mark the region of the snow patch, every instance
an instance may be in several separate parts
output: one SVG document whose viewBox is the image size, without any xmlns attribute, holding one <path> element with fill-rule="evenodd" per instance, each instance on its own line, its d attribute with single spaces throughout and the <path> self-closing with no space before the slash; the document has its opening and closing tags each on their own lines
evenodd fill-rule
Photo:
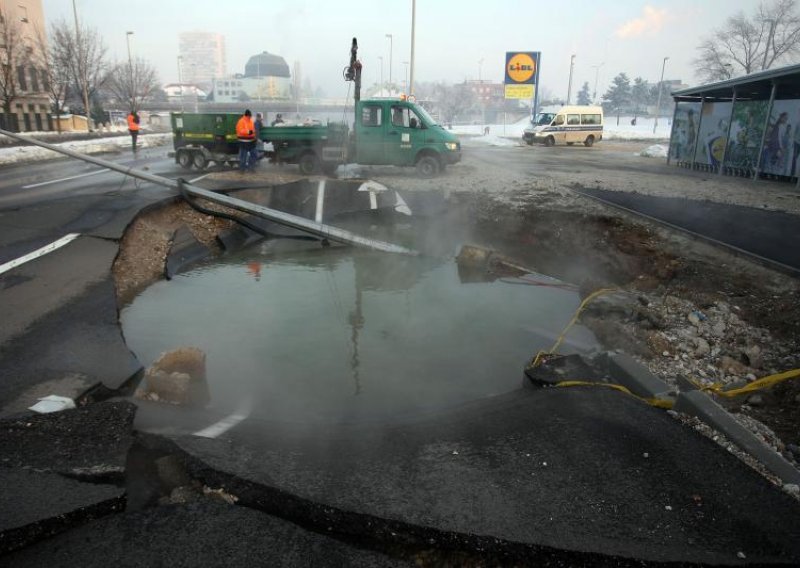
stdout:
<svg viewBox="0 0 800 568">
<path fill-rule="evenodd" d="M 637 154 L 642 157 L 661 158 L 667 158 L 668 154 L 668 149 L 665 145 L 656 144 L 648 147 Z"/>
<path fill-rule="evenodd" d="M 71 141 L 53 145 L 86 154 L 93 154 L 115 152 L 131 149 L 131 137 L 114 137 L 89 140 Z M 63 156 L 59 153 L 37 146 L 17 146 L 9 148 L 0 148 L 0 165 L 4 165 L 28 162 L 55 159 Z M 162 146 L 172 141 L 172 133 L 159 133 L 139 136 L 137 142 L 138 148 L 144 148 Z"/>
</svg>

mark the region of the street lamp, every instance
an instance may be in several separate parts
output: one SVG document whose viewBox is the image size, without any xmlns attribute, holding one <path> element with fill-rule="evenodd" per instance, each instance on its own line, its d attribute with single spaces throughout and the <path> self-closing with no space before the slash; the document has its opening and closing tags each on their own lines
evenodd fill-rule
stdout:
<svg viewBox="0 0 800 568">
<path fill-rule="evenodd" d="M 128 55 L 129 71 L 130 90 L 131 98 L 131 111 L 135 111 L 135 94 L 136 90 L 134 86 L 133 72 L 131 52 L 130 43 L 130 37 L 135 33 L 131 31 L 127 31 L 126 34 L 127 51 Z"/>
<path fill-rule="evenodd" d="M 381 56 L 377 56 L 380 61 L 380 86 L 379 91 L 380 95 L 378 96 L 383 96 L 383 92 L 382 94 L 383 88 L 383 57 Z"/>
<path fill-rule="evenodd" d="M 479 83 L 481 81 L 481 77 L 482 65 L 484 61 L 484 59 L 482 58 L 478 60 L 478 79 Z"/>
<path fill-rule="evenodd" d="M 408 96 L 409 92 L 408 90 L 409 86 L 408 79 L 409 63 L 408 61 L 403 61 L 402 63 L 404 64 L 405 68 L 405 86 L 404 91 Z"/>
<path fill-rule="evenodd" d="M 592 68 L 595 69 L 595 79 L 594 86 L 593 95 L 592 99 L 595 104 L 597 103 L 597 87 L 599 75 L 599 69 L 605 64 L 603 62 L 597 65 L 593 65 Z"/>
<path fill-rule="evenodd" d="M 389 39 L 390 43 L 389 67 L 389 85 L 391 90 L 392 80 L 392 70 L 393 48 L 393 34 L 385 34 L 388 39 Z"/>
<path fill-rule="evenodd" d="M 574 53 L 571 57 L 570 69 L 568 87 L 567 101 L 566 104 L 569 105 L 571 100 L 571 94 L 574 64 L 576 56 Z"/>
<path fill-rule="evenodd" d="M 657 128 L 659 115 L 660 113 L 661 97 L 663 88 L 663 84 L 665 67 L 667 61 L 669 57 L 663 57 L 661 77 L 659 84 L 658 96 L 657 101 L 656 111 L 656 115 L 654 123 L 653 133 L 655 134 Z"/>
</svg>

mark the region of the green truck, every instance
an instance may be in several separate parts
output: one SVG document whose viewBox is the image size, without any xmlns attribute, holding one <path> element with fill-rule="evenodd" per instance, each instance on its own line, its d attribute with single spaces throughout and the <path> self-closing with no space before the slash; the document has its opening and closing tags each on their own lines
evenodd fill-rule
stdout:
<svg viewBox="0 0 800 568">
<path fill-rule="evenodd" d="M 261 140 L 272 144 L 273 150 L 265 153 L 272 161 L 299 165 L 301 172 L 306 175 L 322 172 L 331 173 L 339 164 L 414 166 L 423 177 L 437 176 L 448 165 L 456 163 L 461 160 L 461 148 L 457 137 L 443 128 L 420 106 L 410 101 L 398 99 L 371 99 L 357 102 L 355 108 L 355 126 L 352 131 L 342 123 L 331 123 L 324 125 L 280 125 L 263 127 L 259 132 Z M 238 147 L 234 128 L 240 115 L 233 113 L 173 113 L 171 117 L 175 160 L 181 167 L 203 169 L 211 162 L 232 165 L 238 163 Z"/>
</svg>

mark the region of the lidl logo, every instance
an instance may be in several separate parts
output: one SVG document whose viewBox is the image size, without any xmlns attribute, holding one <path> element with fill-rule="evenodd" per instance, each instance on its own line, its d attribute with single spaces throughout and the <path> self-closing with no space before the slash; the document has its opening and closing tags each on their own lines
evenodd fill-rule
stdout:
<svg viewBox="0 0 800 568">
<path fill-rule="evenodd" d="M 508 64 L 508 75 L 514 82 L 523 83 L 530 79 L 535 74 L 535 63 L 531 56 L 524 53 L 513 55 Z"/>
<path fill-rule="evenodd" d="M 537 67 L 538 53 L 528 52 L 508 52 L 506 55 L 506 84 L 530 84 L 535 83 L 535 79 L 537 72 Z"/>
</svg>

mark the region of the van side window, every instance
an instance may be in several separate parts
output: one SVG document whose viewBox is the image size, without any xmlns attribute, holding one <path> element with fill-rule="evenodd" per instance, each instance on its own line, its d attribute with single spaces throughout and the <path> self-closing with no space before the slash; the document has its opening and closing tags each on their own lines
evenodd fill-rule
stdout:
<svg viewBox="0 0 800 568">
<path fill-rule="evenodd" d="M 587 114 L 581 116 L 581 123 L 584 125 L 601 125 L 600 114 Z"/>
<path fill-rule="evenodd" d="M 391 106 L 391 123 L 393 127 L 412 128 L 419 128 L 421 124 L 421 121 L 414 111 L 406 107 L 396 106 Z"/>
<path fill-rule="evenodd" d="M 580 123 L 580 115 L 576 114 L 569 114 L 567 118 L 567 124 L 570 125 L 579 125 Z"/>
<path fill-rule="evenodd" d="M 362 109 L 362 125 L 374 127 L 381 126 L 382 122 L 382 107 L 378 106 L 365 106 Z"/>
<path fill-rule="evenodd" d="M 565 124 L 564 123 L 564 115 L 557 115 L 554 122 L 552 124 L 556 126 Z"/>
</svg>

